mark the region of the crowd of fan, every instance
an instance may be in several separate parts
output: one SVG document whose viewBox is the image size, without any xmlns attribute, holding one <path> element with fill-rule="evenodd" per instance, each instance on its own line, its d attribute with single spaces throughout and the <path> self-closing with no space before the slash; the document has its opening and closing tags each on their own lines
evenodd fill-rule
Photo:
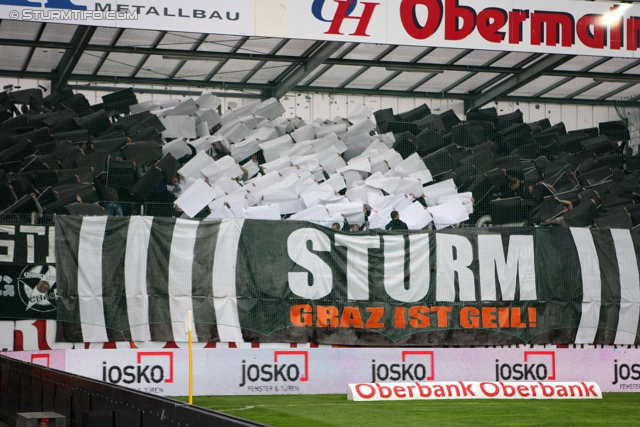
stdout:
<svg viewBox="0 0 640 427">
<path fill-rule="evenodd" d="M 434 115 L 426 105 L 396 115 L 391 108 L 372 113 L 360 104 L 347 116 L 308 123 L 298 117 L 284 118 L 284 108 L 275 98 L 222 112 L 220 99 L 207 92 L 198 98 L 139 103 L 130 88 L 104 96 L 102 105 L 90 105 L 86 98 L 69 90 L 44 97 L 40 88 L 0 93 L 0 223 L 25 214 L 33 223 L 53 214 L 94 215 L 155 215 L 214 220 L 228 218 L 304 220 L 355 232 L 363 228 L 418 229 L 481 223 L 489 218 L 493 225 L 518 224 L 631 228 L 640 223 L 640 156 L 631 156 L 629 131 L 623 121 L 600 123 L 598 127 L 567 132 L 563 123 L 552 125 L 547 119 L 525 124 L 521 111 L 499 116 L 495 108 L 470 111 L 462 122 L 452 110 Z"/>
</svg>

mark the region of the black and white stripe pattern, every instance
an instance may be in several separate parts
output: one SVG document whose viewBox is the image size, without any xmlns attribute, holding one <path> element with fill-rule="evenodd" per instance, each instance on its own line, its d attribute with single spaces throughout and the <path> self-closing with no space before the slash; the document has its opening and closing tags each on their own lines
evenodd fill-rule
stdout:
<svg viewBox="0 0 640 427">
<path fill-rule="evenodd" d="M 189 310 L 193 311 L 196 325 L 194 341 L 243 341 L 237 309 L 235 278 L 236 256 L 243 220 L 226 220 L 222 222 L 199 222 L 187 220 L 144 217 L 119 218 L 109 217 L 59 218 L 59 228 L 65 230 L 60 234 L 57 249 L 65 267 L 59 278 L 61 289 L 59 296 L 63 306 L 59 313 L 58 340 L 80 342 L 135 341 L 187 341 L 182 319 Z"/>
<path fill-rule="evenodd" d="M 275 223 L 235 219 L 218 222 L 201 222 L 169 218 L 57 217 L 56 248 L 59 293 L 58 312 L 58 340 L 70 342 L 145 341 L 187 341 L 183 326 L 184 315 L 191 309 L 194 313 L 196 341 L 243 342 L 243 336 L 268 342 L 272 332 L 289 327 L 289 303 L 293 304 L 286 277 L 296 266 L 286 252 L 288 237 L 299 228 L 311 227 L 336 239 L 333 230 L 298 222 L 279 221 Z M 640 234 L 634 231 L 610 229 L 533 229 L 535 261 L 537 301 L 524 301 L 526 305 L 539 307 L 538 328 L 530 331 L 529 340 L 542 333 L 558 331 L 552 342 L 583 344 L 640 344 L 640 271 L 637 255 L 640 251 Z M 375 277 L 393 277 L 382 294 L 371 295 L 371 301 L 389 301 L 397 306 L 399 295 L 408 292 L 404 280 L 408 268 L 411 277 L 430 282 L 429 295 L 436 295 L 438 276 L 430 266 L 438 266 L 438 234 L 422 240 L 415 234 L 405 237 L 381 233 L 385 258 L 369 268 Z M 340 262 L 332 267 L 342 269 L 333 279 L 333 290 L 346 297 L 346 263 Z M 452 230 L 446 234 L 456 234 L 477 246 L 479 230 Z M 339 259 L 338 250 L 332 246 L 325 259 Z M 505 242 L 519 230 L 501 231 Z M 409 260 L 405 259 L 406 237 L 411 241 Z M 314 333 L 311 327 L 302 332 L 293 330 L 292 334 Z M 362 238 L 376 240 L 375 233 Z M 414 239 L 423 246 L 413 248 Z M 491 342 L 473 342 L 484 346 Z M 421 301 L 434 297 L 420 296 Z M 475 260 L 470 269 L 478 268 Z"/>
</svg>

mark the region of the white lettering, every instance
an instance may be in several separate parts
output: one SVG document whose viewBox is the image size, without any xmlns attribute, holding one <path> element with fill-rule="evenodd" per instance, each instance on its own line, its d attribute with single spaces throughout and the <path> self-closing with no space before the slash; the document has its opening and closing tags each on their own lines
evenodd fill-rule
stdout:
<svg viewBox="0 0 640 427">
<path fill-rule="evenodd" d="M 335 234 L 335 246 L 343 246 L 347 248 L 347 278 L 348 300 L 369 300 L 369 287 L 368 283 L 369 279 L 368 268 L 369 270 L 368 253 L 368 249 L 376 248 L 380 248 L 380 239 L 376 236 L 358 236 Z"/>
<path fill-rule="evenodd" d="M 516 278 L 519 277 L 520 285 L 520 300 L 536 300 L 534 249 L 533 236 L 511 236 L 509 241 L 508 254 L 505 261 L 501 235 L 480 235 L 478 239 L 479 273 L 480 277 L 481 300 L 497 301 L 496 290 L 496 270 L 503 301 L 511 301 L 515 300 Z"/>
<path fill-rule="evenodd" d="M 331 243 L 329 237 L 323 233 L 314 229 L 305 228 L 294 231 L 288 238 L 287 243 L 288 254 L 292 261 L 309 271 L 312 274 L 313 284 L 309 283 L 309 273 L 305 272 L 289 272 L 288 277 L 289 287 L 293 293 L 303 298 L 314 299 L 319 299 L 324 297 L 330 293 L 333 285 L 332 270 L 319 256 L 309 251 L 307 247 L 307 242 L 311 241 L 311 250 L 318 251 L 331 252 Z"/>
<path fill-rule="evenodd" d="M 437 278 L 436 301 L 455 301 L 456 294 L 455 287 L 455 279 L 457 274 L 459 289 L 459 297 L 460 301 L 476 301 L 474 272 L 468 268 L 473 261 L 473 249 L 470 242 L 464 237 L 450 234 L 437 234 Z"/>
</svg>

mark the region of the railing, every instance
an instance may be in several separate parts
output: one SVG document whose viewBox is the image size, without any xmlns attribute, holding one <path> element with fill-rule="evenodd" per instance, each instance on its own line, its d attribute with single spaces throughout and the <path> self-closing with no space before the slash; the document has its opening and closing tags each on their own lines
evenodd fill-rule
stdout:
<svg viewBox="0 0 640 427">
<path fill-rule="evenodd" d="M 207 409 L 186 404 L 186 403 L 117 386 L 0 356 L 0 419 L 10 426 L 16 426 L 16 414 L 23 412 L 55 412 L 67 417 L 67 427 L 102 426 L 137 427 L 155 427 L 185 425 L 197 427 L 219 426 L 224 427 L 253 427 L 265 425 Z"/>
</svg>

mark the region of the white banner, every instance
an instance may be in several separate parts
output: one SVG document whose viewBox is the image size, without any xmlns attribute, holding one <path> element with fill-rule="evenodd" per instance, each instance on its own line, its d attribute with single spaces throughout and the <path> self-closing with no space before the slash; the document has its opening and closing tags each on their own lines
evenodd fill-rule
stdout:
<svg viewBox="0 0 640 427">
<path fill-rule="evenodd" d="M 207 0 L 206 2 L 194 0 L 183 0 L 179 2 L 168 0 L 111 1 L 91 0 L 0 0 L 0 19 L 24 21 L 51 22 L 93 26 L 157 30 L 240 35 L 251 35 L 253 31 L 251 0 Z"/>
<path fill-rule="evenodd" d="M 564 398 L 579 399 L 602 399 L 602 394 L 598 385 L 594 382 L 526 382 L 522 383 L 512 382 L 481 382 L 459 381 L 458 382 L 412 383 L 382 383 L 348 384 L 347 400 L 360 401 L 389 400 L 430 400 L 453 399 L 560 399 Z"/>
<path fill-rule="evenodd" d="M 535 2 L 519 0 L 392 0 L 297 0 L 289 2 L 290 29 L 289 36 L 293 38 L 433 47 L 589 55 L 629 57 L 637 57 L 638 33 L 640 26 L 640 6 L 600 2 L 539 0 Z"/>
<path fill-rule="evenodd" d="M 287 38 L 433 47 L 589 55 L 609 57 L 636 57 L 639 42 L 640 6 L 621 3 L 556 0 L 539 0 L 534 3 L 523 0 L 215 0 L 204 2 L 193 0 L 174 1 L 166 0 L 115 1 L 65 0 L 0 0 L 0 19 L 65 23 L 111 27 L 219 34 L 248 35 Z"/>
<path fill-rule="evenodd" d="M 380 383 L 422 383 L 471 381 L 522 384 L 544 382 L 556 384 L 567 382 L 596 382 L 603 392 L 640 392 L 640 349 L 609 348 L 605 349 L 482 349 L 478 348 L 460 349 L 439 348 L 435 349 L 299 349 L 239 348 L 217 349 L 194 349 L 194 395 L 328 394 L 344 394 L 349 384 Z M 8 352 L 3 354 L 26 361 L 40 364 L 98 380 L 163 395 L 188 395 L 188 349 L 155 349 L 68 350 L 27 352 Z"/>
</svg>

